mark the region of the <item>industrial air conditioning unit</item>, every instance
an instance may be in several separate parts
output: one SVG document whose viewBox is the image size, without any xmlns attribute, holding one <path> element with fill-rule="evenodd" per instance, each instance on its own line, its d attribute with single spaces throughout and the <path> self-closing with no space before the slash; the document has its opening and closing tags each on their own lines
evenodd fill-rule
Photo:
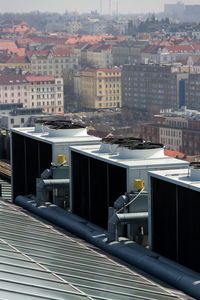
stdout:
<svg viewBox="0 0 200 300">
<path fill-rule="evenodd" d="M 186 168 L 189 163 L 176 159 L 164 155 L 164 150 L 163 145 L 159 144 L 146 143 L 142 140 L 133 138 L 119 139 L 104 139 L 101 145 L 87 146 L 76 146 L 70 147 L 71 172 L 70 175 L 70 190 L 71 208 L 72 212 L 104 228 L 107 228 L 108 216 L 108 208 L 113 206 L 118 197 L 128 192 L 134 191 L 133 183 L 134 179 L 141 179 L 145 184 L 145 190 L 148 191 L 148 171 L 153 170 L 176 168 Z M 148 199 L 146 205 L 148 205 Z"/>
<path fill-rule="evenodd" d="M 149 173 L 150 183 L 150 190 L 149 207 L 150 211 L 149 226 L 150 247 L 154 251 L 162 255 L 196 271 L 200 273 L 200 261 L 199 257 L 200 249 L 200 242 L 199 238 L 200 230 L 200 164 L 192 163 L 188 169 L 166 170 L 158 171 Z"/>
<path fill-rule="evenodd" d="M 36 178 L 39 178 L 41 173 L 46 169 L 50 167 L 52 163 L 56 164 L 58 155 L 63 155 L 68 159 L 69 146 L 76 145 L 99 144 L 101 139 L 87 134 L 86 128 L 80 125 L 74 124 L 69 121 L 47 121 L 41 120 L 41 122 L 36 122 L 35 127 L 19 128 L 11 128 L 11 153 L 12 175 L 12 189 L 13 201 L 19 195 L 23 195 L 36 194 Z"/>
</svg>

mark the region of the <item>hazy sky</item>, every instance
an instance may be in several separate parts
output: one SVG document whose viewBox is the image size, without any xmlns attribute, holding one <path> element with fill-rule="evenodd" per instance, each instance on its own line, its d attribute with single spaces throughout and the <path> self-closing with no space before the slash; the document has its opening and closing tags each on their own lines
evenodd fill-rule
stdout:
<svg viewBox="0 0 200 300">
<path fill-rule="evenodd" d="M 57 12 L 64 13 L 66 10 L 71 11 L 76 10 L 80 12 L 89 12 L 92 10 L 100 10 L 100 0 L 0 0 L 0 12 L 26 12 L 39 10 L 42 11 Z M 179 0 L 118 0 L 119 13 L 127 13 L 155 12 L 164 11 L 164 3 L 175 3 Z M 102 0 L 103 12 L 108 14 L 109 8 L 109 1 L 111 1 L 112 5 L 112 11 L 116 10 L 116 2 L 117 0 Z M 200 4 L 200 0 L 188 0 L 186 1 L 180 1 L 186 4 Z"/>
</svg>

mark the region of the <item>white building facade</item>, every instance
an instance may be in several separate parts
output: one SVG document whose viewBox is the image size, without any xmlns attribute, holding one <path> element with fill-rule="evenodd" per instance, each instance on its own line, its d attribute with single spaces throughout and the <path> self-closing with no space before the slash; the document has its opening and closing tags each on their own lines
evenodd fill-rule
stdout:
<svg viewBox="0 0 200 300">
<path fill-rule="evenodd" d="M 64 111 L 64 99 L 63 82 L 63 78 L 56 78 L 49 76 L 44 76 L 24 75 L 18 74 L 10 75 L 0 74 L 0 104 L 22 103 L 24 108 L 42 108 L 43 111 L 54 114 L 62 114 Z"/>
</svg>

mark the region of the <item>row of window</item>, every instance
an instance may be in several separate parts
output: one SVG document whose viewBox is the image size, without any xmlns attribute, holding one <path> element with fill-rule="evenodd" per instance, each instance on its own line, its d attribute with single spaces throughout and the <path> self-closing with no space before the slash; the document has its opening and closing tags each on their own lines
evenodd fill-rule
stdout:
<svg viewBox="0 0 200 300">
<path fill-rule="evenodd" d="M 32 102 L 32 107 L 37 106 L 51 106 L 55 105 L 55 102 L 54 101 L 48 102 L 50 101 L 44 102 L 46 101 L 40 101 L 36 102 Z M 58 101 L 57 104 L 58 105 L 62 105 L 62 101 Z"/>
<path fill-rule="evenodd" d="M 48 95 L 42 94 L 38 94 L 36 95 L 31 95 L 31 99 L 43 99 L 56 98 L 56 94 L 46 94 Z M 62 98 L 62 94 L 57 94 L 57 98 Z"/>
<path fill-rule="evenodd" d="M 181 141 L 177 139 L 162 138 L 161 139 L 161 143 L 167 145 L 176 146 L 180 146 L 181 145 Z"/>
<path fill-rule="evenodd" d="M 121 73 L 119 72 L 106 72 L 104 73 L 98 73 L 98 76 L 107 75 L 111 76 L 112 75 L 121 75 Z"/>
<path fill-rule="evenodd" d="M 113 88 L 118 87 L 119 89 L 120 85 L 118 84 L 108 84 L 110 85 L 106 84 L 106 88 L 110 88 L 108 87 Z M 102 88 L 102 84 L 98 84 L 100 85 L 97 87 Z"/>
<path fill-rule="evenodd" d="M 13 99 L 9 100 L 11 99 L 2 101 L 0 99 L 0 103 L 21 103 L 20 99 L 17 100 L 17 101 Z M 27 103 L 27 99 L 26 99 L 23 101 Z"/>
<path fill-rule="evenodd" d="M 70 62 L 70 63 L 74 62 L 73 63 L 77 62 L 77 59 L 73 58 L 69 58 L 71 59 L 55 59 L 55 61 L 51 60 L 31 60 L 31 63 L 34 64 L 53 64 L 54 62 L 57 63 L 66 63 Z"/>
<path fill-rule="evenodd" d="M 118 102 L 111 102 L 107 103 L 104 104 L 100 103 L 97 105 L 100 107 L 106 107 L 104 106 L 109 107 L 120 107 L 120 103 Z"/>
<path fill-rule="evenodd" d="M 2 87 L 2 90 L 7 90 L 5 91 L 10 90 L 16 90 L 16 89 L 20 90 L 21 88 L 25 90 L 27 89 L 27 85 L 21 86 L 17 85 L 19 86 L 12 85 L 10 86 L 6 86 Z M 0 88 L 1 90 L 1 86 Z"/>
<path fill-rule="evenodd" d="M 10 120 L 11 125 L 12 124 L 16 123 L 13 121 L 15 121 L 12 117 Z M 25 121 L 24 118 L 21 118 L 20 122 L 21 122 L 22 125 Z M 17 123 L 18 123 L 18 122 L 17 121 Z"/>
<path fill-rule="evenodd" d="M 169 136 L 174 137 L 181 137 L 181 131 L 173 130 L 161 129 L 161 135 Z"/>
<path fill-rule="evenodd" d="M 41 88 L 32 88 L 31 91 L 34 92 L 35 91 L 40 92 L 44 92 L 57 91 L 55 90 L 60 91 L 62 90 L 62 87 L 56 87 L 58 88 L 54 87 L 52 87 L 48 88 L 50 87 L 44 88 L 45 87 Z"/>
<path fill-rule="evenodd" d="M 15 94 L 13 93 L 12 92 L 9 96 L 8 93 L 4 93 L 4 97 L 16 97 L 17 95 L 17 97 L 21 96 L 21 93 L 19 92 Z M 27 94 L 25 91 L 24 96 L 27 96 Z M 1 98 L 1 93 L 0 96 Z M 3 95 L 2 96 L 3 98 Z"/>
<path fill-rule="evenodd" d="M 106 97 L 106 100 L 120 100 L 120 97 L 118 96 L 114 96 L 112 97 L 111 95 L 110 97 Z M 98 99 L 99 101 L 104 100 L 103 97 L 99 96 Z"/>
<path fill-rule="evenodd" d="M 118 90 L 106 90 L 106 92 L 105 90 L 106 94 L 118 94 L 121 92 Z M 99 90 L 99 94 L 102 94 L 102 90 Z"/>
<path fill-rule="evenodd" d="M 121 78 L 105 78 L 103 79 L 98 79 L 98 81 L 99 83 L 104 82 L 121 82 Z"/>
</svg>

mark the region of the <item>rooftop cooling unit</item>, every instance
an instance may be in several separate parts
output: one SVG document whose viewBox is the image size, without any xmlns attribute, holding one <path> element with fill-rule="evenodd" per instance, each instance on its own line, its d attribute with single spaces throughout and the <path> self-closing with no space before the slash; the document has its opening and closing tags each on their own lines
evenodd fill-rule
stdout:
<svg viewBox="0 0 200 300">
<path fill-rule="evenodd" d="M 11 153 L 12 175 L 12 184 L 13 200 L 19 195 L 36 194 L 36 180 L 45 169 L 50 167 L 51 163 L 57 163 L 57 155 L 64 155 L 68 158 L 69 145 L 100 144 L 101 139 L 87 134 L 86 128 L 68 121 L 42 121 L 36 123 L 35 127 L 19 128 L 13 128 L 11 131 Z"/>
<path fill-rule="evenodd" d="M 199 260 L 200 246 L 199 236 L 200 230 L 200 165 L 193 165 L 187 170 L 174 170 L 150 172 L 151 193 L 150 202 L 150 214 L 149 225 L 150 245 L 152 250 L 200 273 L 200 258 Z"/>
<path fill-rule="evenodd" d="M 183 168 L 188 166 L 187 162 L 168 157 L 164 155 L 163 145 L 159 144 L 144 143 L 143 140 L 133 139 L 104 139 L 102 145 L 92 146 L 88 146 L 70 147 L 71 159 L 71 193 L 70 197 L 71 201 L 71 208 L 74 213 L 104 228 L 107 228 L 108 214 L 108 207 L 112 207 L 117 198 L 125 193 L 133 190 L 133 180 L 139 178 L 145 182 L 145 190 L 148 190 L 148 183 L 147 172 L 150 170 L 176 168 Z"/>
</svg>

